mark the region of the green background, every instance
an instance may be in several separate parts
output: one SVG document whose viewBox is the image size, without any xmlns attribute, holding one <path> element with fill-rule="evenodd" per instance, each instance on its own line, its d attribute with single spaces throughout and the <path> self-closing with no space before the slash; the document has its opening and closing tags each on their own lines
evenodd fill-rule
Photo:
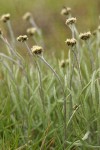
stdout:
<svg viewBox="0 0 100 150">
<path fill-rule="evenodd" d="M 100 5 L 100 0 L 88 0 L 90 1 L 84 0 L 0 0 L 0 15 L 4 14 L 5 13 L 11 13 L 12 24 L 14 32 L 16 37 L 21 34 L 25 34 L 26 29 L 29 27 L 30 27 L 30 25 L 24 21 L 22 19 L 23 14 L 28 11 L 32 12 L 32 14 L 37 24 L 42 30 L 44 38 L 45 44 L 45 49 L 52 51 L 59 50 L 65 50 L 66 48 L 65 42 L 66 38 L 70 38 L 71 37 L 69 28 L 65 25 L 65 22 L 66 18 L 60 15 L 61 8 L 64 6 L 71 7 L 72 9 L 72 15 L 77 18 L 77 27 L 80 33 L 81 32 L 87 31 L 89 30 L 93 31 L 98 26 L 99 22 L 98 17 L 100 13 L 100 9 L 99 11 Z M 5 30 L 6 26 L 1 23 L 0 22 L 0 27 L 4 29 Z"/>
</svg>

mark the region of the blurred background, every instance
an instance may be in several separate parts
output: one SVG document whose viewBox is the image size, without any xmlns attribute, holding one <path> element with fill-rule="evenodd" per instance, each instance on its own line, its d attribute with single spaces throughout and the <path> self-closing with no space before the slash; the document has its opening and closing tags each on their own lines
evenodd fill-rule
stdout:
<svg viewBox="0 0 100 150">
<path fill-rule="evenodd" d="M 84 0 L 0 0 L 0 16 L 5 13 L 10 13 L 11 15 L 12 26 L 16 37 L 21 34 L 25 34 L 28 27 L 30 27 L 30 24 L 22 20 L 22 16 L 27 12 L 31 12 L 36 23 L 42 31 L 45 43 L 45 49 L 51 52 L 52 51 L 56 52 L 59 50 L 66 50 L 66 46 L 64 40 L 65 42 L 66 38 L 70 38 L 71 36 L 69 28 L 65 25 L 65 21 L 66 19 L 65 17 L 60 15 L 61 10 L 63 6 L 70 7 L 72 8 L 72 16 L 77 18 L 77 25 L 76 23 L 79 32 L 82 32 L 90 30 L 92 31 L 96 29 L 99 23 L 100 5 L 100 0 L 88 0 L 90 1 Z M 3 28 L 3 30 L 6 30 L 6 25 L 0 22 L 0 28 Z M 9 36 L 9 33 L 7 33 L 8 35 L 6 36 Z"/>
</svg>

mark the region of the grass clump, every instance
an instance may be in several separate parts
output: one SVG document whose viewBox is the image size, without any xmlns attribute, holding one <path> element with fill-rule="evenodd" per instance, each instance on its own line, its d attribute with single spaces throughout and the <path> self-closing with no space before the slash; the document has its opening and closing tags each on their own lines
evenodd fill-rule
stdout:
<svg viewBox="0 0 100 150">
<path fill-rule="evenodd" d="M 66 40 L 67 48 L 69 48 L 68 55 L 66 59 L 61 57 L 59 61 L 55 56 L 44 56 L 45 54 L 44 41 L 42 37 L 41 30 L 37 26 L 32 17 L 32 14 L 28 13 L 24 15 L 24 19 L 30 22 L 32 27 L 27 30 L 29 37 L 26 35 L 21 35 L 16 39 L 14 35 L 12 30 L 11 23 L 7 25 L 10 33 L 11 37 L 10 43 L 5 36 L 0 28 L 0 36 L 1 40 L 4 44 L 7 49 L 7 53 L 0 53 L 0 121 L 1 119 L 0 128 L 0 145 L 1 149 L 20 150 L 24 149 L 31 150 L 67 150 L 80 149 L 84 150 L 93 149 L 100 149 L 100 108 L 99 110 L 100 102 L 100 51 L 99 53 L 100 45 L 100 40 L 99 42 L 100 32 L 98 27 L 95 32 L 95 35 L 90 32 L 87 32 L 79 34 L 76 25 L 76 18 L 71 17 L 71 9 L 64 7 L 61 14 L 66 16 L 67 19 L 66 24 L 70 29 L 72 34 L 71 38 Z M 17 40 L 23 44 L 28 53 L 27 60 L 17 51 Z M 34 34 L 33 42 L 35 43 L 33 47 L 29 45 L 30 35 L 33 36 Z M 37 36 L 34 35 L 37 30 Z"/>
</svg>

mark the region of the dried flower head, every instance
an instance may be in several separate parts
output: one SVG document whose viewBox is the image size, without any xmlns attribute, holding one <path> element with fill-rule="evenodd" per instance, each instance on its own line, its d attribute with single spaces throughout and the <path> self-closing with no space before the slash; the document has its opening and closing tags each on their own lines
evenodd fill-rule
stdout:
<svg viewBox="0 0 100 150">
<path fill-rule="evenodd" d="M 73 39 L 68 39 L 65 41 L 67 45 L 72 47 L 76 45 L 76 39 L 72 38 Z"/>
<path fill-rule="evenodd" d="M 43 50 L 44 49 L 40 46 L 35 45 L 35 46 L 32 47 L 31 50 L 33 54 L 38 55 L 42 54 Z"/>
<path fill-rule="evenodd" d="M 10 21 L 10 14 L 8 13 L 9 14 L 5 14 L 1 16 L 1 22 L 2 20 L 5 24 L 9 19 Z"/>
<path fill-rule="evenodd" d="M 66 62 L 67 61 L 63 60 L 60 62 L 60 66 L 61 68 L 65 68 L 66 64 Z"/>
<path fill-rule="evenodd" d="M 34 27 L 30 28 L 28 28 L 27 31 L 26 31 L 29 36 L 33 36 L 36 32 L 38 30 Z"/>
<path fill-rule="evenodd" d="M 99 24 L 98 29 L 100 32 L 100 26 Z"/>
<path fill-rule="evenodd" d="M 77 110 L 79 107 L 80 106 L 76 104 L 73 106 L 73 110 Z"/>
<path fill-rule="evenodd" d="M 71 25 L 76 23 L 76 18 L 73 17 L 66 20 L 66 25 Z"/>
<path fill-rule="evenodd" d="M 84 40 L 88 40 L 91 36 L 91 32 L 89 30 L 88 32 L 82 33 L 81 32 L 79 36 L 80 38 L 80 39 Z"/>
<path fill-rule="evenodd" d="M 69 7 L 65 8 L 67 7 L 63 7 L 61 11 L 61 15 L 65 15 L 66 16 L 70 14 L 71 10 L 71 8 Z"/>
<path fill-rule="evenodd" d="M 31 16 L 32 16 L 30 12 L 26 12 L 23 17 L 23 20 L 29 20 Z"/>
<path fill-rule="evenodd" d="M 28 39 L 27 35 L 19 35 L 21 36 L 17 37 L 17 41 L 22 42 L 24 42 L 28 40 Z"/>
</svg>

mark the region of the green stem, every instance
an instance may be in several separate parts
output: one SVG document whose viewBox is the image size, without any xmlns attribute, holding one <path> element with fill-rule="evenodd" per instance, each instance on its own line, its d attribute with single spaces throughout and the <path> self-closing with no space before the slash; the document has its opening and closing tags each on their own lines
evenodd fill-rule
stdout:
<svg viewBox="0 0 100 150">
<path fill-rule="evenodd" d="M 31 52 L 29 47 L 27 43 L 25 41 L 25 44 L 27 48 L 28 52 L 33 63 L 36 65 L 38 72 L 39 84 L 40 90 L 39 90 L 42 103 L 44 113 L 45 111 L 44 98 L 43 90 L 42 83 L 41 71 L 37 61 L 34 55 L 34 59 L 33 61 L 33 56 L 32 52 Z"/>
<path fill-rule="evenodd" d="M 11 38 L 13 43 L 15 43 L 15 39 L 14 35 L 11 24 L 10 19 L 7 23 L 10 34 Z"/>
<path fill-rule="evenodd" d="M 91 69 L 93 73 L 94 67 L 93 61 L 94 62 L 92 53 L 91 52 L 90 46 L 88 45 L 90 45 L 88 40 L 87 42 L 86 40 L 87 48 L 88 48 L 88 52 L 90 59 Z"/>
<path fill-rule="evenodd" d="M 79 75 L 82 88 L 83 86 L 81 73 L 80 66 L 78 62 L 77 56 L 74 50 L 72 48 L 72 51 L 74 55 L 77 65 L 79 71 Z"/>
<path fill-rule="evenodd" d="M 69 66 L 71 73 L 70 74 L 70 82 L 69 87 L 71 92 L 72 84 L 73 75 L 74 71 L 75 63 L 72 63 L 72 69 L 70 68 L 70 64 Z M 73 108 L 72 104 L 73 106 L 72 101 L 72 95 L 70 93 L 70 102 L 69 115 L 69 119 L 71 117 L 72 113 L 72 106 Z M 71 71 L 71 70 L 72 70 L 73 71 Z"/>
<path fill-rule="evenodd" d="M 38 55 L 38 56 L 49 68 L 54 74 L 55 76 L 58 80 L 61 86 L 63 92 L 64 98 L 63 106 L 64 108 L 64 150 L 66 149 L 66 138 L 67 134 L 66 125 L 66 96 L 62 82 L 60 79 L 60 78 L 53 68 L 52 68 L 44 58 L 43 56 Z"/>
</svg>

